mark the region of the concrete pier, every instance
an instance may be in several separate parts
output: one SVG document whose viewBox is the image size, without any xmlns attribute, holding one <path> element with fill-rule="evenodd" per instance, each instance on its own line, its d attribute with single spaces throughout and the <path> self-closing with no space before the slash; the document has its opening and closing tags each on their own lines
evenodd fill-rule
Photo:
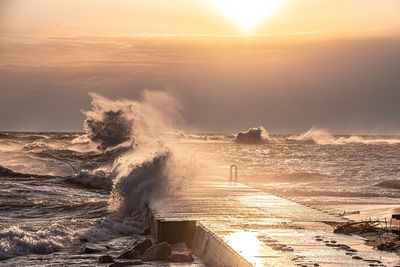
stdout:
<svg viewBox="0 0 400 267">
<path fill-rule="evenodd" d="M 154 205 L 153 210 L 158 218 L 167 221 L 187 221 L 194 220 L 201 223 L 201 228 L 196 228 L 196 236 L 193 242 L 193 250 L 196 255 L 200 256 L 208 266 L 302 266 L 368 266 L 372 263 L 383 264 L 393 267 L 398 259 L 395 254 L 373 251 L 370 247 L 365 246 L 362 238 L 333 234 L 332 227 L 326 223 L 345 222 L 345 219 L 314 209 L 242 184 L 232 184 L 224 177 L 209 176 L 197 181 L 189 186 L 176 196 L 169 198 L 164 198 Z"/>
</svg>

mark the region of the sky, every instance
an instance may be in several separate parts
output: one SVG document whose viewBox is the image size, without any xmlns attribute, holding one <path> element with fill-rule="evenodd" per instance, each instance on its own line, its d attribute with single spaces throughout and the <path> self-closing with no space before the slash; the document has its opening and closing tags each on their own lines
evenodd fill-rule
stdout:
<svg viewBox="0 0 400 267">
<path fill-rule="evenodd" d="M 89 92 L 96 92 L 112 99 L 140 97 L 144 89 L 169 91 L 182 103 L 185 128 L 190 131 L 213 132 L 232 132 L 260 125 L 275 133 L 300 133 L 314 127 L 341 134 L 365 133 L 400 134 L 400 9 L 400 1 L 395 0 L 184 0 L 0 0 L 0 130 L 36 131 L 82 131 L 84 116 L 81 111 L 90 108 Z"/>
</svg>

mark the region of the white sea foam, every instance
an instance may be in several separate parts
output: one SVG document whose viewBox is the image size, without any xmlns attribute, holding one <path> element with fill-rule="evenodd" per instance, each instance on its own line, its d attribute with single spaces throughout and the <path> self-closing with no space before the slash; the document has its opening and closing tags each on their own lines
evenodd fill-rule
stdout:
<svg viewBox="0 0 400 267">
<path fill-rule="evenodd" d="M 370 137 L 353 135 L 349 136 L 335 136 L 326 130 L 316 128 L 312 128 L 308 131 L 298 136 L 292 136 L 288 139 L 305 143 L 311 143 L 321 145 L 335 145 L 358 144 L 400 144 L 400 139 L 393 137 L 384 137 L 382 136 L 378 137 L 376 136 Z"/>
<path fill-rule="evenodd" d="M 54 224 L 47 227 L 33 226 L 23 227 L 16 225 L 0 230 L 0 259 L 2 259 L 17 255 L 22 255 L 32 253 L 41 254 L 54 252 L 59 250 L 66 245 L 71 243 L 73 230 L 61 224 Z"/>
</svg>

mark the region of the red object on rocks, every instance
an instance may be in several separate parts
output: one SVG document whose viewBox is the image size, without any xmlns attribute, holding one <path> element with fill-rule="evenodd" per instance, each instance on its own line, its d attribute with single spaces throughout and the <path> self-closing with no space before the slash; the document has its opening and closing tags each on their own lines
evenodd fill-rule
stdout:
<svg viewBox="0 0 400 267">
<path fill-rule="evenodd" d="M 172 247 L 172 251 L 168 259 L 169 261 L 174 262 L 193 262 L 194 260 L 191 249 L 188 248 L 185 242 L 181 242 L 174 244 Z"/>
</svg>

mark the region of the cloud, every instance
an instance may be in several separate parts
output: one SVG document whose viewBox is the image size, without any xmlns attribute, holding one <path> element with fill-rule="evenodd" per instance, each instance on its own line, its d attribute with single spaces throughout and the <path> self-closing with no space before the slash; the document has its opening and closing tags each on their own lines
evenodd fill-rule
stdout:
<svg viewBox="0 0 400 267">
<path fill-rule="evenodd" d="M 0 129 L 51 130 L 81 130 L 83 117 L 79 110 L 88 108 L 90 100 L 86 92 L 93 91 L 109 97 L 136 98 L 143 89 L 158 90 L 173 86 L 179 94 L 184 108 L 184 119 L 192 129 L 223 131 L 238 130 L 262 124 L 271 132 L 284 131 L 301 132 L 313 126 L 323 127 L 335 133 L 362 131 L 391 132 L 400 129 L 400 110 L 396 101 L 400 97 L 398 69 L 400 65 L 400 37 L 338 38 L 322 38 L 319 34 L 297 36 L 262 36 L 228 38 L 215 36 L 154 36 L 150 38 L 137 36 L 82 36 L 34 38 L 24 35 L 4 37 L 0 40 L 0 88 L 2 96 L 0 100 Z"/>
</svg>

